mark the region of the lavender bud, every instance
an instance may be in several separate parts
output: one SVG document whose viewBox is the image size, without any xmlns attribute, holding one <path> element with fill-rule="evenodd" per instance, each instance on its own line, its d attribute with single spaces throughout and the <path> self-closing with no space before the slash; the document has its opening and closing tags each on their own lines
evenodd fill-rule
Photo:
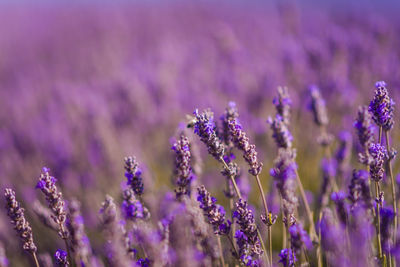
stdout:
<svg viewBox="0 0 400 267">
<path fill-rule="evenodd" d="M 309 249 L 312 247 L 312 243 L 310 238 L 307 233 L 302 227 L 300 224 L 295 224 L 291 226 L 290 226 L 289 230 L 290 238 L 291 248 L 295 255 L 300 256 L 303 245 L 307 248 Z"/>
<path fill-rule="evenodd" d="M 371 116 L 366 106 L 362 106 L 358 108 L 358 113 L 356 121 L 354 123 L 360 144 L 364 150 L 364 153 L 367 152 L 369 145 L 374 142 L 374 127 L 371 122 Z"/>
<path fill-rule="evenodd" d="M 293 267 L 295 266 L 295 262 L 297 262 L 296 254 L 291 251 L 293 250 L 289 249 L 285 248 L 284 250 L 283 248 L 279 254 L 279 258 L 280 257 L 279 263 L 282 263 L 283 267 Z"/>
<path fill-rule="evenodd" d="M 376 89 L 375 91 L 375 95 L 369 106 L 369 111 L 372 113 L 374 122 L 380 127 L 387 131 L 391 130 L 394 124 L 393 114 L 394 110 L 394 102 L 389 96 L 388 90 L 386 88 L 386 83 L 383 81 L 378 81 L 375 85 Z"/>
<path fill-rule="evenodd" d="M 62 193 L 58 191 L 56 184 L 57 179 L 49 175 L 50 168 L 43 167 L 42 172 L 36 187 L 42 191 L 45 196 L 49 209 L 53 212 L 52 218 L 57 225 L 59 225 L 59 231 L 58 233 L 61 238 L 66 239 L 69 233 L 64 229 L 64 224 L 66 219 L 65 204 L 62 195 Z"/>
<path fill-rule="evenodd" d="M 230 149 L 234 147 L 234 145 L 232 137 L 230 134 L 229 127 L 229 121 L 237 119 L 239 115 L 238 112 L 235 102 L 229 102 L 228 107 L 226 108 L 224 113 L 220 118 L 222 122 L 222 131 L 221 138 L 224 142 L 227 148 Z"/>
<path fill-rule="evenodd" d="M 349 194 L 348 198 L 352 204 L 351 206 L 353 210 L 357 205 L 361 204 L 364 208 L 368 209 L 372 208 L 372 200 L 368 183 L 368 173 L 364 170 L 353 170 L 353 177 L 350 183 L 349 188 Z"/>
<path fill-rule="evenodd" d="M 144 189 L 143 180 L 141 176 L 142 173 L 140 169 L 139 170 L 139 165 L 135 157 L 125 157 L 124 162 L 125 160 L 125 165 L 124 167 L 126 171 L 125 174 L 126 179 L 127 177 L 127 183 L 130 188 L 134 191 L 134 193 L 140 196 L 143 194 Z"/>
<path fill-rule="evenodd" d="M 144 212 L 143 207 L 140 201 L 136 199 L 134 193 L 132 189 L 127 189 L 123 191 L 123 198 L 124 200 L 122 204 L 122 212 L 125 219 L 129 220 L 133 220 L 133 221 L 139 218 L 144 218 Z"/>
<path fill-rule="evenodd" d="M 382 208 L 381 210 L 380 208 L 381 224 L 380 226 L 381 232 L 382 248 L 384 252 L 388 253 L 390 251 L 391 243 L 391 234 L 393 219 L 394 221 L 395 214 L 391 208 Z"/>
<path fill-rule="evenodd" d="M 325 126 L 329 123 L 327 114 L 325 101 L 322 97 L 319 88 L 315 86 L 311 86 L 309 90 L 310 90 L 311 98 L 311 109 L 313 113 L 315 123 L 319 126 Z"/>
<path fill-rule="evenodd" d="M 348 206 L 345 200 L 346 197 L 344 192 L 340 191 L 338 192 L 333 192 L 331 195 L 331 196 L 332 201 L 336 204 L 336 209 L 340 222 L 344 225 L 348 224 L 347 223 L 348 210 Z"/>
<path fill-rule="evenodd" d="M 262 169 L 263 164 L 257 161 L 257 153 L 255 150 L 255 145 L 251 145 L 248 138 L 236 118 L 235 120 L 228 121 L 229 130 L 235 144 L 238 149 L 243 151 L 243 156 L 245 160 L 250 166 L 249 173 L 255 176 L 259 175 Z"/>
<path fill-rule="evenodd" d="M 175 191 L 177 200 L 179 199 L 184 195 L 190 196 L 190 184 L 193 177 L 190 163 L 191 159 L 190 145 L 187 136 L 181 135 L 179 141 L 172 146 L 172 150 L 176 151 L 175 167 L 174 172 L 177 182 L 176 183 L 178 187 Z"/>
<path fill-rule="evenodd" d="M 294 161 L 295 155 L 295 151 L 291 150 L 279 149 L 278 153 L 278 157 L 274 163 L 275 167 L 270 170 L 270 175 L 275 178 L 276 185 L 282 197 L 283 205 L 283 211 L 287 220 L 293 215 L 298 204 L 298 199 L 296 196 L 296 172 L 297 166 Z"/>
<path fill-rule="evenodd" d="M 225 149 L 224 145 L 217 136 L 215 130 L 215 125 L 213 119 L 213 113 L 210 111 L 205 111 L 200 114 L 197 109 L 194 112 L 195 117 L 194 122 L 194 131 L 200 138 L 203 143 L 207 146 L 209 154 L 219 161 L 223 158 Z"/>
<path fill-rule="evenodd" d="M 380 144 L 376 143 L 377 144 L 371 143 L 368 149 L 368 155 L 359 154 L 359 160 L 364 164 L 368 165 L 370 169 L 370 173 L 371 179 L 378 182 L 383 179 L 384 175 L 384 164 L 387 159 L 387 152 L 385 147 Z"/>
<path fill-rule="evenodd" d="M 336 175 L 336 168 L 335 163 L 332 159 L 328 159 L 324 158 L 321 162 L 322 175 L 323 181 L 322 179 L 321 189 L 318 198 L 318 204 L 319 202 L 322 207 L 324 207 L 328 204 L 329 200 L 329 194 L 331 191 L 332 184 L 332 180 Z"/>
<path fill-rule="evenodd" d="M 236 208 L 232 217 L 236 218 L 236 222 L 241 229 L 236 232 L 235 236 L 238 246 L 239 250 L 240 258 L 245 265 L 251 264 L 247 266 L 256 266 L 260 256 L 263 252 L 257 233 L 257 228 L 254 217 L 253 213 L 248 207 L 246 201 L 239 199 L 236 203 Z"/>
<path fill-rule="evenodd" d="M 67 252 L 64 251 L 60 249 L 58 249 L 55 254 L 54 256 L 56 264 L 56 266 L 61 267 L 65 267 L 69 266 L 69 264 L 67 258 Z"/>
<path fill-rule="evenodd" d="M 268 118 L 267 122 L 269 123 L 272 131 L 273 131 L 273 135 L 272 135 L 279 149 L 280 148 L 291 149 L 292 147 L 292 142 L 293 138 L 288 128 L 288 126 L 284 121 L 282 117 L 281 117 L 278 113 L 273 121 L 272 118 Z"/>
<path fill-rule="evenodd" d="M 289 125 L 290 113 L 292 102 L 289 95 L 287 87 L 278 87 L 278 96 L 273 98 L 273 103 L 275 106 L 277 112 L 280 116 L 281 117 L 283 122 L 287 125 Z"/>
<path fill-rule="evenodd" d="M 5 196 L 7 213 L 11 220 L 11 222 L 14 226 L 14 228 L 22 241 L 23 241 L 23 249 L 28 252 L 32 254 L 36 252 L 37 248 L 33 240 L 33 236 L 31 227 L 28 221 L 26 220 L 24 212 L 24 208 L 21 207 L 19 202 L 16 200 L 15 193 L 12 189 L 6 188 L 5 191 Z"/>
<path fill-rule="evenodd" d="M 228 219 L 225 223 L 226 218 L 225 217 L 225 211 L 223 207 L 219 205 L 215 204 L 216 200 L 213 196 L 212 198 L 210 194 L 205 188 L 203 184 L 201 187 L 198 187 L 198 195 L 197 199 L 200 203 L 200 207 L 204 212 L 204 216 L 208 219 L 208 223 L 212 225 L 214 229 L 214 233 L 220 235 L 225 235 L 229 234 L 231 222 Z"/>
</svg>

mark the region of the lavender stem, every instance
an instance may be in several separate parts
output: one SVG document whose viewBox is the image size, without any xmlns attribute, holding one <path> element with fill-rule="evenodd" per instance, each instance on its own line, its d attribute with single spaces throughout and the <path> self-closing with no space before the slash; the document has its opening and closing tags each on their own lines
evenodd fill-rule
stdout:
<svg viewBox="0 0 400 267">
<path fill-rule="evenodd" d="M 34 252 L 33 251 L 32 255 L 34 259 L 36 267 L 40 267 L 37 257 L 36 253 Z"/>
<path fill-rule="evenodd" d="M 229 176 L 231 180 L 234 187 L 236 193 L 239 199 L 242 198 L 241 195 L 240 191 L 233 176 L 231 175 Z M 229 167 L 223 158 L 222 156 L 220 159 L 220 160 L 223 164 L 225 169 L 228 170 L 229 170 Z"/>
<path fill-rule="evenodd" d="M 221 239 L 220 236 L 217 236 L 217 241 L 219 249 L 221 255 L 220 259 L 221 257 L 221 261 L 222 267 L 225 267 L 225 262 L 223 252 L 221 243 Z"/>
</svg>

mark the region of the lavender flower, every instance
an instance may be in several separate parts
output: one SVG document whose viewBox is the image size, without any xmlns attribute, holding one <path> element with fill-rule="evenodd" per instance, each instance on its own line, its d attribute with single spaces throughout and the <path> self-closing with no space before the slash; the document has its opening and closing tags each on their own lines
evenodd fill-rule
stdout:
<svg viewBox="0 0 400 267">
<path fill-rule="evenodd" d="M 391 130 L 394 124 L 393 114 L 394 110 L 394 102 L 389 96 L 388 90 L 386 88 L 386 83 L 383 81 L 378 81 L 375 85 L 376 89 L 374 99 L 370 102 L 369 109 L 373 116 L 374 121 L 378 126 L 383 128 L 383 130 L 387 131 Z"/>
<path fill-rule="evenodd" d="M 275 106 L 277 113 L 282 119 L 283 122 L 287 125 L 289 125 L 290 113 L 292 102 L 289 95 L 287 87 L 278 87 L 278 96 L 273 98 L 273 103 Z"/>
<path fill-rule="evenodd" d="M 85 232 L 83 218 L 81 214 L 80 207 L 81 206 L 80 202 L 76 200 L 70 201 L 68 206 L 69 210 L 69 214 L 68 214 L 66 223 L 70 236 L 72 252 L 76 253 L 76 262 L 80 262 L 84 265 L 88 263 L 91 248 L 90 247 L 89 240 Z"/>
<path fill-rule="evenodd" d="M 207 110 L 200 114 L 197 109 L 194 112 L 195 117 L 194 122 L 194 131 L 200 138 L 202 142 L 206 144 L 209 154 L 211 155 L 219 161 L 223 158 L 225 149 L 224 145 L 217 136 L 215 130 L 215 125 L 213 119 L 213 113 Z"/>
<path fill-rule="evenodd" d="M 383 251 L 387 253 L 390 251 L 391 243 L 391 229 L 395 214 L 391 208 L 381 208 L 380 210 L 381 222 L 380 226 L 381 232 L 382 247 Z"/>
<path fill-rule="evenodd" d="M 296 192 L 296 172 L 297 166 L 294 161 L 295 155 L 295 151 L 291 150 L 279 149 L 278 153 L 278 157 L 274 163 L 275 167 L 270 170 L 270 175 L 275 178 L 276 185 L 282 197 L 283 205 L 283 211 L 285 215 L 285 221 L 290 225 L 296 208 L 298 204 L 298 199 L 295 194 Z"/>
<path fill-rule="evenodd" d="M 312 243 L 310 238 L 307 233 L 302 227 L 301 225 L 296 223 L 291 226 L 290 226 L 289 230 L 290 238 L 291 248 L 295 255 L 299 256 L 301 254 L 301 250 L 303 246 L 303 244 L 306 248 L 310 249 L 312 247 Z"/>
<path fill-rule="evenodd" d="M 374 127 L 371 122 L 371 116 L 366 106 L 362 106 L 358 108 L 358 113 L 356 121 L 354 123 L 360 144 L 362 147 L 364 151 L 364 153 L 368 152 L 368 148 L 370 144 L 374 142 Z"/>
<path fill-rule="evenodd" d="M 222 122 L 222 129 L 221 138 L 224 142 L 227 148 L 230 149 L 234 147 L 234 145 L 232 137 L 230 134 L 229 129 L 229 121 L 237 119 L 239 115 L 238 112 L 235 102 L 229 102 L 228 107 L 226 108 L 224 113 L 220 118 Z"/>
<path fill-rule="evenodd" d="M 323 181 L 322 179 L 321 189 L 318 198 L 318 204 L 319 202 L 322 207 L 324 207 L 328 204 L 329 200 L 329 195 L 331 191 L 332 185 L 332 178 L 333 180 L 336 174 L 336 168 L 335 163 L 332 159 L 328 159 L 324 158 L 321 162 L 322 175 Z"/>
<path fill-rule="evenodd" d="M 315 86 L 311 86 L 309 90 L 310 90 L 311 98 L 311 104 L 310 106 L 314 116 L 314 120 L 315 122 L 318 126 L 326 126 L 328 123 L 328 118 L 327 114 L 325 101 L 322 97 L 319 88 Z"/>
<path fill-rule="evenodd" d="M 54 256 L 56 264 L 59 267 L 65 267 L 69 266 L 69 264 L 67 258 L 67 252 L 64 251 L 60 249 L 58 249 L 55 254 Z"/>
<path fill-rule="evenodd" d="M 361 204 L 364 208 L 368 209 L 372 208 L 372 200 L 368 183 L 368 173 L 364 170 L 353 170 L 353 177 L 350 183 L 349 188 L 349 194 L 348 198 L 352 204 L 351 206 L 353 210 L 357 205 Z"/>
<path fill-rule="evenodd" d="M 246 201 L 239 199 L 236 203 L 236 208 L 232 217 L 236 218 L 236 222 L 241 229 L 236 232 L 235 236 L 239 250 L 240 258 L 245 265 L 250 264 L 247 266 L 258 266 L 259 256 L 263 253 L 260 242 L 257 235 L 257 225 L 256 225 L 253 213 L 248 207 Z"/>
<path fill-rule="evenodd" d="M 184 195 L 190 195 L 190 184 L 193 177 L 191 172 L 191 168 L 190 164 L 191 156 L 189 142 L 187 136 L 181 135 L 179 140 L 171 147 L 176 153 L 175 165 L 174 174 L 177 180 L 177 184 L 178 188 L 175 191 L 177 200 L 179 199 Z"/>
<path fill-rule="evenodd" d="M 345 203 L 346 196 L 344 192 L 342 191 L 338 191 L 340 192 L 334 192 L 331 194 L 331 198 L 332 200 L 336 205 L 336 209 L 340 222 L 344 225 L 348 224 L 347 223 L 348 210 L 348 206 L 346 202 Z"/>
<path fill-rule="evenodd" d="M 147 258 L 140 258 L 136 263 L 137 266 L 144 267 L 149 267 L 150 265 L 150 260 Z"/>
<path fill-rule="evenodd" d="M 384 175 L 384 164 L 387 158 L 387 151 L 385 147 L 380 144 L 376 143 L 377 144 L 371 143 L 368 149 L 368 155 L 359 155 L 360 162 L 365 163 L 363 164 L 369 165 L 371 179 L 378 182 L 383 179 Z"/>
<path fill-rule="evenodd" d="M 142 205 L 140 201 L 136 199 L 134 193 L 132 189 L 127 189 L 123 191 L 123 198 L 124 200 L 122 204 L 122 212 L 125 219 L 129 220 L 133 220 L 133 221 L 139 218 L 144 218 L 144 210 Z"/>
<path fill-rule="evenodd" d="M 274 120 L 271 119 L 273 118 L 268 118 L 267 122 L 269 123 L 272 131 L 273 131 L 273 135 L 272 135 L 279 149 L 280 148 L 291 149 L 292 147 L 292 142 L 293 138 L 288 128 L 288 126 L 281 115 L 277 114 Z"/>
<path fill-rule="evenodd" d="M 235 120 L 228 121 L 229 130 L 235 144 L 238 149 L 243 151 L 243 156 L 245 160 L 250 166 L 249 173 L 255 176 L 259 175 L 262 169 L 263 164 L 257 161 L 257 153 L 255 150 L 255 145 L 251 145 L 248 138 L 236 118 Z"/>
<path fill-rule="evenodd" d="M 125 160 L 125 165 L 124 167 L 126 171 L 125 174 L 126 179 L 127 177 L 127 183 L 134 192 L 136 195 L 141 196 L 143 193 L 144 189 L 143 180 L 141 176 L 142 173 L 140 169 L 139 170 L 139 165 L 135 157 L 125 157 L 124 162 Z"/>
<path fill-rule="evenodd" d="M 279 254 L 279 258 L 280 257 L 279 263 L 282 263 L 283 267 L 291 267 L 295 266 L 295 262 L 297 262 L 296 254 L 291 251 L 293 250 L 289 249 L 285 248 L 284 250 L 283 248 Z"/>
<path fill-rule="evenodd" d="M 21 207 L 19 202 L 16 200 L 15 193 L 12 189 L 6 188 L 5 191 L 5 196 L 7 213 L 11 220 L 11 222 L 14 226 L 14 228 L 20 237 L 23 242 L 23 249 L 28 252 L 32 254 L 36 253 L 37 249 L 36 245 L 34 244 L 32 230 L 30 225 L 28 221 L 26 220 L 24 212 L 24 208 Z"/>
<path fill-rule="evenodd" d="M 215 204 L 216 200 L 213 196 L 212 198 L 210 194 L 205 188 L 203 184 L 201 187 L 198 187 L 198 195 L 197 199 L 200 203 L 200 207 L 204 212 L 204 216 L 208 219 L 208 223 L 212 225 L 214 229 L 214 233 L 220 235 L 225 235 L 229 234 L 231 222 L 228 219 L 225 223 L 226 218 L 225 217 L 225 211 L 223 207 L 219 205 Z"/>
<path fill-rule="evenodd" d="M 41 201 L 35 200 L 33 204 L 32 209 L 33 211 L 42 223 L 47 227 L 57 232 L 59 227 L 54 221 L 52 218 L 52 215 L 50 210 L 46 207 L 39 202 Z"/>
<path fill-rule="evenodd" d="M 66 214 L 64 206 L 65 204 L 62 195 L 62 193 L 58 191 L 56 184 L 57 179 L 49 175 L 50 168 L 43 167 L 40 179 L 36 187 L 42 191 L 45 196 L 48 206 L 53 213 L 52 218 L 59 227 L 59 231 L 58 233 L 61 238 L 66 239 L 68 236 L 68 231 L 64 228 L 64 224 L 66 219 Z"/>
<path fill-rule="evenodd" d="M 339 135 L 339 146 L 337 150 L 335 155 L 335 159 L 337 163 L 338 171 L 342 175 L 346 168 L 350 160 L 351 156 L 352 142 L 352 138 L 350 133 L 346 131 L 342 131 Z"/>
</svg>

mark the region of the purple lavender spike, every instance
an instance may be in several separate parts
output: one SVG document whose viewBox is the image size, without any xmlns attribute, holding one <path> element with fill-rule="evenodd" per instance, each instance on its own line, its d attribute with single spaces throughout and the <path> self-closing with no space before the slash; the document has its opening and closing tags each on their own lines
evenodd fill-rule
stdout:
<svg viewBox="0 0 400 267">
<path fill-rule="evenodd" d="M 296 223 L 289 227 L 290 240 L 291 248 L 295 255 L 299 256 L 301 253 L 301 249 L 303 248 L 303 244 L 308 250 L 312 247 L 312 243 L 310 238 L 307 233 L 302 227 L 301 224 Z"/>
<path fill-rule="evenodd" d="M 123 191 L 123 198 L 124 200 L 122 204 L 122 212 L 125 219 L 134 221 L 138 219 L 144 218 L 144 210 L 142 205 L 140 201 L 135 198 L 135 195 L 132 189 L 127 189 Z"/>
<path fill-rule="evenodd" d="M 200 114 L 197 109 L 194 112 L 195 117 L 194 122 L 194 131 L 200 138 L 202 142 L 206 144 L 209 154 L 219 161 L 223 158 L 225 149 L 224 145 L 221 141 L 217 136 L 215 130 L 215 125 L 213 119 L 213 113 L 207 110 Z"/>
<path fill-rule="evenodd" d="M 316 86 L 311 86 L 309 90 L 310 90 L 311 98 L 311 102 L 310 106 L 314 116 L 314 120 L 317 125 L 320 126 L 326 126 L 329 122 L 327 114 L 325 101 L 322 97 L 319 88 Z"/>
<path fill-rule="evenodd" d="M 291 134 L 288 128 L 288 126 L 285 122 L 281 116 L 278 113 L 273 121 L 272 118 L 268 118 L 267 122 L 269 123 L 272 131 L 273 131 L 273 135 L 272 135 L 279 149 L 280 148 L 291 149 L 292 147 L 293 136 Z"/>
<path fill-rule="evenodd" d="M 347 223 L 348 211 L 348 205 L 345 201 L 346 197 L 345 193 L 342 191 L 338 191 L 340 192 L 334 192 L 331 194 L 331 198 L 332 200 L 336 205 L 336 209 L 340 222 L 344 225 L 348 224 Z"/>
<path fill-rule="evenodd" d="M 290 111 L 292 103 L 291 99 L 288 92 L 288 88 L 286 87 L 278 87 L 278 96 L 273 98 L 273 103 L 275 106 L 277 113 L 281 117 L 283 122 L 287 125 L 289 125 L 290 115 Z"/>
<path fill-rule="evenodd" d="M 368 156 L 360 154 L 359 156 L 359 160 L 363 163 L 369 166 L 370 170 L 370 175 L 371 179 L 377 182 L 381 181 L 383 179 L 384 175 L 384 165 L 388 157 L 386 148 L 383 145 L 376 143 L 377 144 L 371 143 L 368 149 Z"/>
<path fill-rule="evenodd" d="M 383 130 L 387 131 L 391 130 L 394 124 L 393 114 L 394 110 L 394 101 L 390 97 L 384 81 L 378 81 L 375 85 L 376 89 L 374 99 L 370 102 L 369 109 L 373 116 L 373 120 L 378 126 L 383 128 Z"/>
<path fill-rule="evenodd" d="M 203 184 L 201 187 L 198 187 L 198 195 L 197 199 L 200 203 L 200 207 L 204 212 L 204 216 L 208 219 L 208 223 L 212 225 L 214 229 L 214 233 L 220 235 L 229 235 L 230 231 L 231 222 L 225 218 L 225 211 L 223 207 L 219 205 L 215 204 L 216 200 L 213 196 L 212 198 L 210 194 L 205 188 Z"/>
<path fill-rule="evenodd" d="M 293 250 L 285 248 L 280 251 L 279 256 L 280 258 L 279 263 L 282 263 L 283 267 L 294 267 L 296 262 L 297 262 L 296 254 L 291 251 Z"/>
<path fill-rule="evenodd" d="M 191 157 L 190 146 L 189 141 L 187 137 L 183 135 L 181 135 L 179 140 L 172 146 L 172 150 L 174 150 L 176 154 L 175 163 L 174 175 L 176 178 L 176 183 L 178 187 L 175 191 L 177 200 L 179 199 L 184 195 L 190 196 L 190 184 L 193 178 L 192 174 L 191 163 Z"/>
<path fill-rule="evenodd" d="M 22 241 L 23 241 L 23 249 L 28 252 L 32 254 L 36 254 L 37 248 L 33 240 L 32 228 L 27 220 L 26 220 L 24 212 L 24 208 L 21 207 L 19 202 L 16 200 L 15 193 L 12 189 L 6 188 L 5 191 L 5 196 L 7 213 L 11 220 L 11 222 L 14 226 L 14 228 Z"/>
<path fill-rule="evenodd" d="M 382 250 L 386 253 L 390 252 L 391 245 L 391 239 L 392 225 L 394 220 L 395 214 L 391 208 L 381 208 L 380 210 L 381 222 L 380 226 L 381 234 Z"/>
<path fill-rule="evenodd" d="M 55 254 L 54 256 L 55 260 L 56 266 L 61 267 L 68 267 L 69 265 L 69 261 L 68 263 L 67 256 L 68 258 L 67 252 L 64 251 L 60 249 L 58 249 Z"/>
<path fill-rule="evenodd" d="M 239 115 L 238 112 L 235 102 L 229 102 L 228 107 L 226 108 L 224 113 L 220 118 L 222 122 L 222 129 L 221 138 L 224 142 L 228 150 L 232 149 L 234 146 L 233 140 L 231 134 L 230 136 L 229 127 L 229 121 L 237 119 Z"/>
<path fill-rule="evenodd" d="M 141 176 L 142 174 L 141 170 L 139 169 L 139 165 L 135 157 L 125 157 L 124 162 L 125 160 L 125 165 L 124 167 L 126 171 L 125 174 L 126 179 L 127 177 L 127 183 L 134 192 L 136 195 L 141 196 L 143 193 L 144 189 L 143 180 Z"/>
<path fill-rule="evenodd" d="M 360 144 L 364 151 L 364 153 L 368 153 L 368 146 L 374 142 L 374 127 L 371 122 L 371 116 L 369 112 L 368 111 L 368 107 L 366 106 L 362 106 L 358 108 L 358 113 L 356 121 L 354 122 L 354 126 L 356 130 Z"/>
<path fill-rule="evenodd" d="M 372 208 L 373 204 L 371 195 L 368 182 L 368 172 L 364 170 L 353 170 L 353 177 L 350 183 L 349 188 L 349 194 L 348 198 L 352 204 L 351 203 L 351 207 L 353 210 L 356 206 L 360 205 L 364 208 L 368 209 Z"/>
<path fill-rule="evenodd" d="M 251 145 L 248 138 L 242 128 L 237 119 L 233 120 L 230 120 L 228 123 L 230 133 L 233 139 L 234 143 L 237 148 L 243 152 L 243 157 L 250 167 L 249 173 L 255 176 L 259 175 L 262 169 L 263 164 L 257 161 L 257 153 L 255 149 L 255 145 Z"/>
</svg>

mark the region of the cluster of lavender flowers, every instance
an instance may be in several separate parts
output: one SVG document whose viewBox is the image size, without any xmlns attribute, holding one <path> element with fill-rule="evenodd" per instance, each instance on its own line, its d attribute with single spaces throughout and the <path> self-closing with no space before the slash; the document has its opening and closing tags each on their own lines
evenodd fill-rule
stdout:
<svg viewBox="0 0 400 267">
<path fill-rule="evenodd" d="M 399 180 L 395 148 L 399 136 L 395 122 L 398 113 L 394 99 L 399 97 L 397 71 L 400 67 L 398 23 L 388 14 L 381 15 L 375 8 L 366 13 L 349 9 L 347 15 L 303 6 L 297 3 L 281 2 L 274 9 L 224 5 L 212 7 L 204 3 L 181 4 L 177 13 L 173 6 L 146 5 L 74 8 L 70 9 L 30 7 L 0 8 L 0 55 L 0 173 L 6 210 L 0 217 L 0 266 L 282 266 L 396 266 L 400 260 L 400 238 L 398 224 Z M 36 187 L 33 180 L 43 162 L 52 169 L 43 168 Z M 184 115 L 196 107 L 213 107 L 204 111 L 196 110 L 193 115 Z M 28 256 L 23 258 L 16 248 L 19 243 Z M 372 83 L 373 77 L 383 77 L 387 82 Z M 278 88 L 276 97 L 273 88 L 280 83 L 288 84 Z M 309 114 L 303 107 L 309 98 Z M 176 139 L 171 151 L 167 143 Z M 123 157 L 134 152 L 137 157 Z M 181 125 L 172 135 L 179 120 Z M 311 81 L 319 86 L 308 87 Z"/>
</svg>

